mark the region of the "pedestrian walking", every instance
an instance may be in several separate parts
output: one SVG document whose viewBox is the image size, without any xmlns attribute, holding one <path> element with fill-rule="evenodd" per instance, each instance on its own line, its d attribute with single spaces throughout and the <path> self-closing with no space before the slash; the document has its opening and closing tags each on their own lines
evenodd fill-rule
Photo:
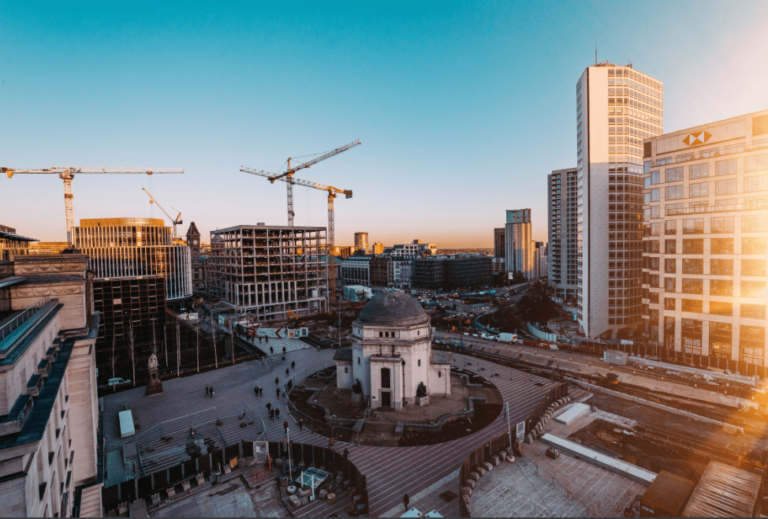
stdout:
<svg viewBox="0 0 768 519">
<path fill-rule="evenodd" d="M 279 386 L 276 390 L 276 394 L 278 399 L 280 398 L 280 391 Z"/>
<path fill-rule="evenodd" d="M 298 422 L 298 424 L 300 431 L 303 431 L 303 418 L 300 418 Z"/>
<path fill-rule="evenodd" d="M 291 365 L 291 369 L 295 369 L 295 361 L 292 361 Z"/>
<path fill-rule="evenodd" d="M 284 430 L 286 434 L 287 435 L 289 427 L 289 424 L 287 420 L 283 423 Z"/>
<path fill-rule="evenodd" d="M 206 384 L 205 389 L 205 397 L 208 397 L 209 395 L 209 388 Z"/>
<path fill-rule="evenodd" d="M 214 396 L 214 389 L 211 385 L 210 388 L 210 395 L 212 399 Z"/>
<path fill-rule="evenodd" d="M 280 417 L 280 412 L 279 408 L 275 408 L 276 417 L 279 421 Z"/>
<path fill-rule="evenodd" d="M 270 353 L 271 355 L 275 353 L 274 352 L 273 347 L 270 347 Z"/>
<path fill-rule="evenodd" d="M 265 336 L 266 343 L 270 342 L 269 341 L 269 336 Z"/>
<path fill-rule="evenodd" d="M 289 375 L 289 368 L 286 368 L 286 377 L 290 376 Z"/>
<path fill-rule="evenodd" d="M 270 420 L 274 420 L 275 413 L 275 409 L 270 409 L 269 414 L 269 416 Z"/>
<path fill-rule="evenodd" d="M 268 411 L 270 411 L 272 406 L 270 401 L 266 404 L 266 409 L 267 407 Z"/>
<path fill-rule="evenodd" d="M 406 493 L 403 498 L 403 501 L 406 511 L 409 509 L 409 505 L 410 501 L 408 494 Z"/>
<path fill-rule="evenodd" d="M 275 384 L 278 385 L 279 385 L 279 377 L 276 377 L 275 380 Z"/>
<path fill-rule="evenodd" d="M 283 354 L 287 353 L 286 348 L 284 345 L 282 349 L 283 350 Z"/>
<path fill-rule="evenodd" d="M 255 386 L 254 389 L 255 396 L 259 397 L 259 387 L 257 386 Z"/>
<path fill-rule="evenodd" d="M 260 386 L 259 391 L 260 396 L 263 396 L 263 387 L 262 389 Z"/>
<path fill-rule="evenodd" d="M 282 362 L 285 363 L 285 355 L 282 355 Z"/>
<path fill-rule="evenodd" d="M 347 448 L 345 448 L 343 452 L 343 459 L 346 460 L 349 458 L 349 452 Z"/>
</svg>

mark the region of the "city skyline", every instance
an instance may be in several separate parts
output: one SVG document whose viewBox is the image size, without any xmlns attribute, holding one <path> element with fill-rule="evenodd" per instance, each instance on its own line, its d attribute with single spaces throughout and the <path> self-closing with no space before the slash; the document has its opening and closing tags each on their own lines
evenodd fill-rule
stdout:
<svg viewBox="0 0 768 519">
<path fill-rule="evenodd" d="M 78 177 L 74 182 L 75 218 L 162 217 L 140 189 L 145 186 L 166 209 L 178 208 L 184 220 L 180 234 L 194 221 L 206 242 L 212 230 L 243 224 L 285 225 L 285 187 L 239 172 L 241 165 L 277 172 L 285 159 L 333 149 L 359 138 L 364 145 L 300 173 L 296 177 L 354 190 L 354 198 L 336 202 L 336 245 L 352 245 L 355 231 L 369 232 L 372 242 L 409 243 L 416 237 L 444 248 L 493 247 L 493 229 L 503 225 L 504 210 L 531 206 L 533 240 L 547 240 L 546 176 L 553 170 L 575 167 L 574 87 L 583 68 L 593 63 L 595 39 L 598 59 L 625 65 L 628 59 L 665 84 L 664 133 L 763 109 L 768 75 L 762 71 L 739 83 L 740 72 L 768 58 L 760 30 L 768 19 L 766 4 L 740 3 L 738 11 L 723 4 L 634 5 L 626 3 L 592 5 L 482 6 L 454 3 L 440 8 L 435 4 L 324 9 L 306 4 L 215 8 L 196 4 L 124 11 L 108 6 L 31 8 L 22 4 L 0 6 L 0 41 L 5 49 L 0 98 L 8 125 L 3 128 L 0 166 L 23 169 L 55 166 L 184 167 L 183 177 Z M 46 241 L 66 240 L 60 179 L 18 176 L 0 180 L 0 223 L 16 228 L 20 234 Z M 327 226 L 325 194 L 298 187 L 294 189 L 296 225 Z M 609 22 L 619 14 L 632 17 L 639 30 L 629 33 Z M 565 49 L 555 35 L 569 41 Z M 684 16 L 686 27 L 674 25 Z M 698 60 L 684 59 L 694 51 Z"/>
</svg>

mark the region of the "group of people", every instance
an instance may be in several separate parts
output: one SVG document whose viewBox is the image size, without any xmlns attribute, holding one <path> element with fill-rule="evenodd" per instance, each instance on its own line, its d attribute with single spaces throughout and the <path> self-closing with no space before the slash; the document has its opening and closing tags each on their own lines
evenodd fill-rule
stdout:
<svg viewBox="0 0 768 519">
<path fill-rule="evenodd" d="M 205 388 L 205 397 L 213 397 L 214 395 L 214 388 L 211 386 L 206 385 Z"/>
<path fill-rule="evenodd" d="M 266 404 L 269 414 L 270 420 L 274 420 L 275 418 L 279 420 L 280 418 L 280 411 L 278 407 L 276 406 L 272 406 L 271 401 Z"/>
</svg>

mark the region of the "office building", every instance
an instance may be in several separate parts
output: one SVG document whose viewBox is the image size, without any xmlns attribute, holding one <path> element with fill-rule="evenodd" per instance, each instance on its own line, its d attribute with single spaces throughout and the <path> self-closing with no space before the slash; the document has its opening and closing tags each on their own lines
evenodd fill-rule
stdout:
<svg viewBox="0 0 768 519">
<path fill-rule="evenodd" d="M 374 257 L 370 255 L 360 256 L 355 255 L 343 259 L 341 265 L 341 275 L 344 285 L 356 285 L 371 286 L 371 262 Z"/>
<path fill-rule="evenodd" d="M 333 246 L 331 254 L 334 256 L 341 258 L 347 258 L 356 254 L 358 251 L 357 247 L 353 246 Z"/>
<path fill-rule="evenodd" d="M 506 228 L 494 228 L 494 257 L 499 258 L 504 258 L 506 249 Z"/>
<path fill-rule="evenodd" d="M 383 255 L 373 256 L 370 261 L 370 278 L 371 286 L 379 287 L 410 288 L 412 277 L 414 259 L 406 256 L 393 256 L 389 254 L 381 254 Z"/>
<path fill-rule="evenodd" d="M 385 248 L 384 252 L 389 253 L 394 256 L 414 258 L 418 256 L 437 254 L 437 248 L 436 244 L 424 243 L 420 239 L 416 239 L 410 244 L 398 244 Z"/>
<path fill-rule="evenodd" d="M 201 247 L 200 233 L 197 228 L 194 222 L 191 223 L 186 235 L 186 245 L 189 249 L 190 255 L 190 265 L 192 284 L 193 290 L 205 291 L 205 279 L 203 261 Z"/>
<path fill-rule="evenodd" d="M 375 256 L 376 255 L 384 253 L 385 247 L 383 243 L 379 242 L 375 242 L 373 245 L 372 252 Z"/>
<path fill-rule="evenodd" d="M 260 321 L 287 319 L 287 309 L 300 316 L 313 315 L 327 311 L 328 267 L 326 259 L 326 227 L 270 226 L 260 223 L 254 226 L 240 225 L 211 232 L 211 250 L 207 260 L 209 289 L 238 312 L 246 312 L 254 315 Z"/>
<path fill-rule="evenodd" d="M 548 261 L 547 267 L 549 283 L 558 298 L 575 301 L 577 297 L 578 287 L 578 258 L 577 189 L 577 168 L 556 170 L 548 175 Z"/>
<path fill-rule="evenodd" d="M 768 249 L 768 114 L 767 110 L 654 137 L 644 142 L 643 229 L 643 317 L 651 339 L 673 351 L 717 359 L 723 359 L 764 366 L 766 357 L 766 296 Z M 742 373 L 750 368 L 743 365 L 738 368 Z"/>
<path fill-rule="evenodd" d="M 532 244 L 534 254 L 533 267 L 533 279 L 538 279 L 547 275 L 547 250 L 546 245 L 542 242 L 533 241 Z"/>
<path fill-rule="evenodd" d="M 164 278 L 166 285 L 165 295 L 169 302 L 179 301 L 192 296 L 190 249 L 183 245 L 172 245 L 172 227 L 165 227 L 163 219 L 133 218 L 107 218 L 105 219 L 82 219 L 79 227 L 72 228 L 73 244 L 74 249 L 90 257 L 90 267 L 95 273 L 96 279 L 131 277 L 160 276 Z"/>
<path fill-rule="evenodd" d="M 532 245 L 531 216 L 531 209 L 506 210 L 505 242 L 506 244 L 505 259 L 507 272 L 510 279 L 513 277 L 514 272 L 520 272 L 525 278 L 529 280 L 534 278 L 534 253 Z"/>
<path fill-rule="evenodd" d="M 99 314 L 92 311 L 92 299 L 87 257 L 79 255 L 35 256 L 16 256 L 13 262 L 0 263 L 0 418 L 0 514 L 5 517 L 72 517 L 75 492 L 81 492 L 80 510 L 96 517 L 104 515 L 101 504 L 100 462 L 97 453 L 98 408 L 94 351 Z"/>
<path fill-rule="evenodd" d="M 663 130 L 663 86 L 661 82 L 628 66 L 615 66 L 608 62 L 586 68 L 576 85 L 577 161 L 578 289 L 577 296 L 578 320 L 583 333 L 590 338 L 611 336 L 617 329 L 639 326 L 641 319 L 642 238 L 641 233 L 642 201 L 642 140 L 661 134 Z"/>
<path fill-rule="evenodd" d="M 371 252 L 368 249 L 368 232 L 356 232 L 354 236 L 354 244 L 357 250 L 361 250 L 365 253 Z"/>
<path fill-rule="evenodd" d="M 19 256 L 29 254 L 30 243 L 38 240 L 21 236 L 16 234 L 16 229 L 0 225 L 0 261 L 9 261 L 12 256 Z"/>
<path fill-rule="evenodd" d="M 480 286 L 488 286 L 491 282 L 492 259 L 484 255 L 461 255 L 451 256 L 437 255 L 423 258 L 415 258 L 414 263 L 412 281 L 413 286 L 433 290 L 451 290 L 459 288 L 468 288 Z"/>
</svg>

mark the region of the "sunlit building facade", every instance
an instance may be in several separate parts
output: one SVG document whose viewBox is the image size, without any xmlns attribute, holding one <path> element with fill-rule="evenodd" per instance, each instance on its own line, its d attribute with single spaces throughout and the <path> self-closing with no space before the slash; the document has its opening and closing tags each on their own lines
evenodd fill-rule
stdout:
<svg viewBox="0 0 768 519">
<path fill-rule="evenodd" d="M 577 168 L 557 170 L 548 175 L 548 249 L 547 274 L 549 283 L 552 287 L 557 297 L 567 300 L 575 300 L 577 296 L 577 271 L 578 253 L 577 244 L 578 240 L 577 225 Z"/>
<path fill-rule="evenodd" d="M 616 66 L 607 62 L 586 68 L 576 85 L 577 111 L 577 244 L 578 266 L 577 284 L 578 318 L 581 329 L 590 338 L 605 337 L 622 328 L 639 326 L 641 322 L 642 236 L 642 212 L 643 140 L 661 134 L 663 130 L 663 86 L 661 82 L 628 66 Z"/>
<path fill-rule="evenodd" d="M 669 349 L 688 355 L 700 355 L 714 359 L 726 359 L 764 366 L 766 357 L 766 315 L 768 243 L 768 110 L 655 137 L 645 142 L 643 237 L 643 317 L 651 338 Z"/>
<path fill-rule="evenodd" d="M 535 275 L 534 262 L 534 244 L 532 240 L 531 213 L 530 209 L 506 210 L 505 242 L 506 246 L 505 257 L 506 269 L 510 277 L 516 272 L 520 272 L 526 279 L 534 279 Z"/>
</svg>

